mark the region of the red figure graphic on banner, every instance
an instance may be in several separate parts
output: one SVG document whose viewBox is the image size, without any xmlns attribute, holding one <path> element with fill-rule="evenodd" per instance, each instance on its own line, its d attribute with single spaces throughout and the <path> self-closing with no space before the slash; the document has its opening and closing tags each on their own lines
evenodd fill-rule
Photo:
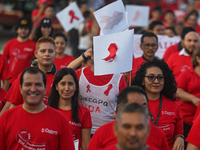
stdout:
<svg viewBox="0 0 200 150">
<path fill-rule="evenodd" d="M 107 16 L 99 16 L 103 19 L 99 22 L 102 23 L 107 23 L 105 27 L 103 28 L 106 29 L 112 29 L 115 25 L 119 24 L 119 23 L 123 18 L 123 13 L 121 12 L 115 11 L 112 15 L 111 17 Z"/>
<path fill-rule="evenodd" d="M 133 21 L 137 21 L 138 19 L 139 17 L 140 19 L 141 13 L 138 9 L 138 12 L 137 10 L 133 19 Z"/>
<path fill-rule="evenodd" d="M 70 17 L 71 15 L 70 23 L 74 23 L 73 22 L 74 19 L 79 20 L 79 18 L 77 16 L 76 17 L 74 12 L 75 11 L 71 10 L 69 12 Z"/>
<path fill-rule="evenodd" d="M 109 53 L 110 52 L 109 56 L 107 56 L 106 58 L 102 59 L 106 61 L 112 62 L 116 56 L 116 53 L 118 49 L 116 44 L 115 43 L 111 43 L 108 49 Z"/>
</svg>

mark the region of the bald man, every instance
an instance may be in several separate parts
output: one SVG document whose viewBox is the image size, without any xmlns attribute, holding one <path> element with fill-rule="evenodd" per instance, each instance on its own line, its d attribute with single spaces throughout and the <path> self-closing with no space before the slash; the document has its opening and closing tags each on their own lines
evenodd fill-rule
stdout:
<svg viewBox="0 0 200 150">
<path fill-rule="evenodd" d="M 199 36 L 196 32 L 192 31 L 188 33 L 185 36 L 183 43 L 183 49 L 179 52 L 172 54 L 167 61 L 167 63 L 170 68 L 173 72 L 173 73 L 175 76 L 176 81 L 177 79 L 181 72 L 182 72 L 187 69 L 192 69 L 193 67 L 191 61 L 193 52 L 200 44 L 199 40 Z"/>
</svg>

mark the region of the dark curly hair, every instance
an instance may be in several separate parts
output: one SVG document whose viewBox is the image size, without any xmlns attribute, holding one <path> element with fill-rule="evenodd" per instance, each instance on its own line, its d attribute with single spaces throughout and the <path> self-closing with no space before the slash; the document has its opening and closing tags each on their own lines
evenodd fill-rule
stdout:
<svg viewBox="0 0 200 150">
<path fill-rule="evenodd" d="M 164 95 L 165 97 L 174 101 L 176 100 L 176 97 L 175 97 L 177 89 L 177 84 L 174 77 L 173 72 L 168 66 L 163 59 L 158 59 L 160 58 L 156 57 L 152 60 L 142 64 L 136 73 L 136 74 L 132 81 L 131 85 L 136 85 L 142 87 L 144 90 L 144 85 L 142 85 L 142 83 L 143 81 L 148 68 L 155 67 L 157 67 L 161 69 L 163 73 L 164 77 L 164 79 L 165 83 L 163 88 L 161 92 L 161 95 Z"/>
</svg>

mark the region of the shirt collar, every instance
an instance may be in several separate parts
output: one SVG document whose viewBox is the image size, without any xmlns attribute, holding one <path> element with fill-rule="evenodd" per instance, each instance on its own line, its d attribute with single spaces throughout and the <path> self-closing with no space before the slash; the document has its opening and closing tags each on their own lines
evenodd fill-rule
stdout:
<svg viewBox="0 0 200 150">
<path fill-rule="evenodd" d="M 183 48 L 179 53 L 179 55 L 187 56 L 191 56 L 190 55 L 186 53 L 185 48 Z"/>
<path fill-rule="evenodd" d="M 53 64 L 53 66 L 52 70 L 51 70 L 45 73 L 48 74 L 46 73 L 51 73 L 55 75 L 57 72 L 56 66 Z"/>
<path fill-rule="evenodd" d="M 46 73 L 51 73 L 55 75 L 57 73 L 57 69 L 55 65 L 53 63 L 53 67 L 52 70 L 51 70 L 45 73 L 48 74 Z M 38 66 L 39 65 L 35 66 L 38 67 Z"/>
</svg>

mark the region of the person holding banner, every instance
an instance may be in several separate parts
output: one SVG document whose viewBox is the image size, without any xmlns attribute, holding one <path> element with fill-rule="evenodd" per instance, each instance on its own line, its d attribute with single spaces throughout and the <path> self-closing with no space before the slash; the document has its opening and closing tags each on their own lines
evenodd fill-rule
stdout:
<svg viewBox="0 0 200 150">
<path fill-rule="evenodd" d="M 76 73 L 79 80 L 80 93 L 79 96 L 79 103 L 84 106 L 87 107 L 90 111 L 92 119 L 92 129 L 91 134 L 93 135 L 96 130 L 102 125 L 114 120 L 113 115 L 116 109 L 116 100 L 118 95 L 121 91 L 122 89 L 126 87 L 126 83 L 123 75 L 118 73 L 114 74 L 104 75 L 98 76 L 94 76 L 94 65 L 92 65 L 87 67 L 76 70 Z M 91 48 L 84 53 L 68 65 L 69 68 L 75 69 L 90 55 L 93 61 L 93 53 Z"/>
<path fill-rule="evenodd" d="M 181 111 L 176 101 L 176 89 L 177 91 L 176 82 L 174 76 L 172 73 L 172 71 L 164 61 L 156 57 L 154 59 L 143 64 L 140 68 L 136 73 L 136 75 L 132 81 L 132 85 L 136 85 L 142 87 L 146 92 L 148 99 L 148 104 L 150 119 L 151 117 L 150 122 L 155 124 L 155 125 L 159 127 L 165 132 L 170 150 L 183 150 L 184 148 L 183 124 L 183 119 L 181 113 Z"/>
<path fill-rule="evenodd" d="M 158 38 L 154 33 L 150 32 L 146 32 L 142 35 L 141 40 L 140 48 L 142 49 L 143 53 L 144 54 L 140 57 L 133 59 L 132 69 L 131 73 L 132 79 L 135 75 L 135 74 L 139 68 L 140 65 L 145 62 L 149 60 L 152 60 L 155 56 L 155 54 L 158 49 Z"/>
</svg>

